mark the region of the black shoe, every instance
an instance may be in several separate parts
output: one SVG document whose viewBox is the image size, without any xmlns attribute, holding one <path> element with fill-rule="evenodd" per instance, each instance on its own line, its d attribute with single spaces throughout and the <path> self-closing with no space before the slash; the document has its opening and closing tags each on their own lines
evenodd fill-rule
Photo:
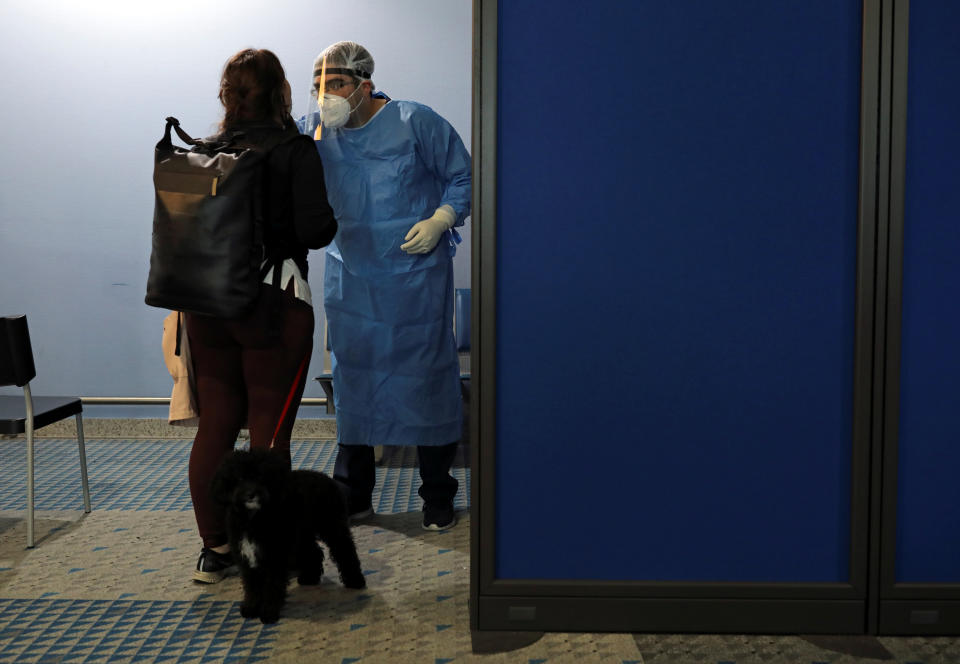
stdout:
<svg viewBox="0 0 960 664">
<path fill-rule="evenodd" d="M 367 518 L 374 514 L 372 507 L 372 502 L 368 500 L 364 503 L 360 504 L 354 503 L 348 503 L 348 516 L 350 521 L 353 522 L 359 521 Z"/>
<path fill-rule="evenodd" d="M 423 529 L 431 531 L 443 531 L 452 528 L 457 524 L 457 520 L 452 503 L 439 506 L 424 505 L 424 515 L 422 525 Z"/>
<path fill-rule="evenodd" d="M 238 571 L 230 553 L 219 553 L 209 548 L 204 547 L 201 551 L 192 579 L 197 582 L 210 584 L 217 583 L 227 576 L 237 575 Z"/>
<path fill-rule="evenodd" d="M 367 507 L 356 512 L 352 512 L 349 516 L 350 521 L 353 522 L 360 521 L 366 519 L 374 514 L 372 507 Z"/>
</svg>

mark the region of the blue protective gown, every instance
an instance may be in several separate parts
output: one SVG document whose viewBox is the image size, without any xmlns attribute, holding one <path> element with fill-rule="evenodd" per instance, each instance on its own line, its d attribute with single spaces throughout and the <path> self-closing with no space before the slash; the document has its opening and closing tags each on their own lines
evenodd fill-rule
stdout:
<svg viewBox="0 0 960 664">
<path fill-rule="evenodd" d="M 462 428 L 459 364 L 452 327 L 454 295 L 452 261 L 459 235 L 449 230 L 429 254 L 410 255 L 399 249 L 412 225 L 431 216 L 440 205 L 449 204 L 456 212 L 456 225 L 462 225 L 471 208 L 471 167 L 469 154 L 453 127 L 429 107 L 414 102 L 391 100 L 361 128 L 324 129 L 317 147 L 323 162 L 328 197 L 340 225 L 334 241 L 326 249 L 324 301 L 329 329 L 339 444 L 390 445 L 442 445 L 460 440 Z M 300 120 L 300 130 L 311 136 L 319 119 L 316 112 Z"/>
</svg>

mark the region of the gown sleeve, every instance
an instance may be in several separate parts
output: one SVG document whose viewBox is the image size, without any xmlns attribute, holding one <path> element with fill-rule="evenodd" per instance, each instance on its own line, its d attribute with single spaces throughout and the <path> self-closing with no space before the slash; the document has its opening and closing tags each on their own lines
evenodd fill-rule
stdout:
<svg viewBox="0 0 960 664">
<path fill-rule="evenodd" d="M 456 213 L 455 227 L 463 225 L 466 217 L 470 214 L 471 200 L 471 158 L 456 130 L 443 118 L 429 107 L 422 107 L 413 117 L 413 127 L 418 144 L 418 151 L 426 166 L 431 172 L 444 186 L 443 192 L 439 205 L 450 205 Z"/>
</svg>

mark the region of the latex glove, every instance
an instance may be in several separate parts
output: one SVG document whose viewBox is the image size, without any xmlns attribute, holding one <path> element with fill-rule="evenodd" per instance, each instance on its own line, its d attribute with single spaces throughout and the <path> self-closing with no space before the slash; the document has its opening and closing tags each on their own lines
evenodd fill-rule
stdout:
<svg viewBox="0 0 960 664">
<path fill-rule="evenodd" d="M 404 237 L 405 243 L 399 248 L 409 254 L 425 254 L 433 250 L 445 232 L 454 226 L 456 218 L 453 208 L 448 205 L 441 205 L 430 218 L 422 220 L 413 225 Z"/>
</svg>

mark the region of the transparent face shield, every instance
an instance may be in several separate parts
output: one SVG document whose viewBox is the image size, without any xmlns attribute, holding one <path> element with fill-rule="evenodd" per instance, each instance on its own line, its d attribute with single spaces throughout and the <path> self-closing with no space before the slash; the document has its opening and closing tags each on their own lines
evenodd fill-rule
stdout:
<svg viewBox="0 0 960 664">
<path fill-rule="evenodd" d="M 313 88 L 314 97 L 317 104 L 317 110 L 310 116 L 315 119 L 314 136 L 314 140 L 319 141 L 322 136 L 322 124 L 320 120 L 320 116 L 322 109 L 323 91 L 325 90 L 326 80 L 327 59 L 324 55 L 322 62 L 321 69 L 319 74 L 320 78 Z M 316 79 L 317 73 L 315 70 L 314 77 Z"/>
<path fill-rule="evenodd" d="M 316 134 L 316 129 L 320 124 L 320 109 L 315 91 L 312 88 L 308 94 L 308 99 L 306 109 L 302 121 L 301 132 L 309 136 L 314 136 L 315 140 L 321 140 Z"/>
<path fill-rule="evenodd" d="M 360 103 L 355 96 L 361 89 L 362 82 L 369 79 L 369 73 L 342 67 L 328 67 L 325 56 L 321 68 L 314 72 L 315 80 L 319 77 L 311 91 L 310 107 L 313 111 L 308 114 L 306 131 L 313 130 L 315 140 L 321 140 L 323 127 L 332 128 L 343 127 L 349 120 L 350 115 Z M 355 88 L 345 97 L 334 93 L 350 86 Z M 328 74 L 337 78 L 328 79 Z M 346 75 L 349 79 L 339 78 Z"/>
</svg>

